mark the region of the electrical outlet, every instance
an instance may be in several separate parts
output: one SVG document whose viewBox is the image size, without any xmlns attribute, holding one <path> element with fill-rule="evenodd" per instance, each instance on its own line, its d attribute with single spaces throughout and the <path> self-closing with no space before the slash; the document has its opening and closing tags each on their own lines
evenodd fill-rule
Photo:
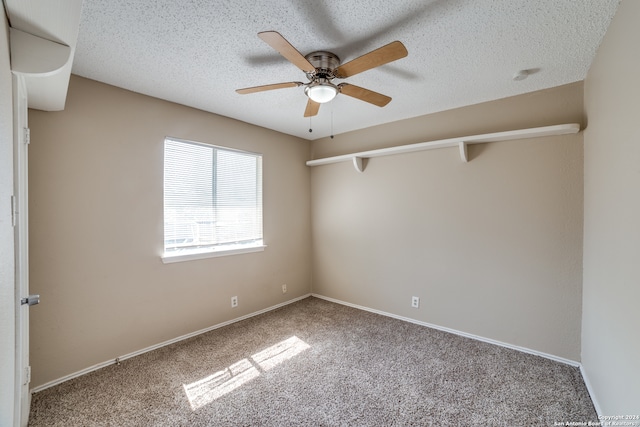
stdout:
<svg viewBox="0 0 640 427">
<path fill-rule="evenodd" d="M 234 308 L 238 306 L 238 298 L 237 296 L 233 296 L 232 298 L 231 296 L 231 307 Z"/>
<path fill-rule="evenodd" d="M 287 292 L 287 286 L 288 285 L 284 284 L 282 286 L 282 292 L 283 294 Z"/>
<path fill-rule="evenodd" d="M 414 308 L 419 308 L 420 300 L 420 298 L 416 296 L 413 296 L 411 302 L 411 306 Z"/>
</svg>

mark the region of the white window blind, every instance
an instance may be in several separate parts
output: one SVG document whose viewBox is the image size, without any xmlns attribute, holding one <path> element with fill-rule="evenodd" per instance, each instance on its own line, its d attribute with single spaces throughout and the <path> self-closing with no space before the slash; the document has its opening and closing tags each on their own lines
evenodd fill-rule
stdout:
<svg viewBox="0 0 640 427">
<path fill-rule="evenodd" d="M 262 155 L 208 145 L 166 138 L 165 143 L 164 168 L 164 243 L 165 257 L 175 254 L 232 250 L 263 245 L 262 226 Z"/>
</svg>

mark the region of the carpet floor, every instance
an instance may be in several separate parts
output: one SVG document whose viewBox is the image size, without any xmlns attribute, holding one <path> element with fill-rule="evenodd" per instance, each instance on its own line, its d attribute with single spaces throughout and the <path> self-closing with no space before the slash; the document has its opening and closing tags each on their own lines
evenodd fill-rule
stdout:
<svg viewBox="0 0 640 427">
<path fill-rule="evenodd" d="M 464 426 L 552 426 L 556 423 L 599 421 L 578 368 L 528 354 L 310 297 L 276 310 L 126 360 L 42 391 L 33 395 L 29 425 L 36 426 Z"/>
</svg>

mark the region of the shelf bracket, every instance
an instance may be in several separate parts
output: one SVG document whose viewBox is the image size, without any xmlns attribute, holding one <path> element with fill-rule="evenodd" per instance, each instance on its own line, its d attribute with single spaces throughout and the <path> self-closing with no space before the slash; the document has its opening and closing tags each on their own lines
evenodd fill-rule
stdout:
<svg viewBox="0 0 640 427">
<path fill-rule="evenodd" d="M 468 158 L 467 143 L 463 141 L 462 141 L 458 143 L 459 151 L 462 162 L 467 163 L 469 162 Z"/>
<path fill-rule="evenodd" d="M 10 26 L 11 60 L 11 67 L 13 72 L 31 76 L 43 77 L 53 75 L 59 72 L 69 61 L 71 57 L 71 49 L 69 46 L 51 41 L 14 28 Z"/>
<path fill-rule="evenodd" d="M 356 170 L 361 173 L 364 171 L 366 163 L 366 159 L 362 157 L 354 156 L 353 159 L 353 164 Z"/>
</svg>

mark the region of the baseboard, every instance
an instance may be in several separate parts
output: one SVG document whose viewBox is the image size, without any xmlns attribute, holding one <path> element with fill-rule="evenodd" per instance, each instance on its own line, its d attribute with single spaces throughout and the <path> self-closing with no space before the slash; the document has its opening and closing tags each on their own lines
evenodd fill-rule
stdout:
<svg viewBox="0 0 640 427">
<path fill-rule="evenodd" d="M 592 402 L 597 413 L 600 418 L 604 414 L 595 396 L 593 388 L 589 380 L 589 378 L 583 365 L 580 365 L 580 370 L 583 380 L 588 391 Z"/>
<path fill-rule="evenodd" d="M 39 392 L 67 381 L 116 363 L 160 348 L 210 331 L 274 310 L 301 300 L 309 297 L 312 294 L 307 294 L 284 302 L 252 313 L 224 322 L 187 334 L 160 343 L 137 351 L 120 356 L 118 358 L 105 361 L 86 368 L 36 387 L 30 390 L 32 394 Z"/>
<path fill-rule="evenodd" d="M 592 387 L 583 366 L 578 362 L 564 358 L 530 349 L 464 332 L 409 318 L 355 304 L 317 294 L 311 293 L 264 309 L 181 336 L 134 352 L 123 355 L 115 359 L 108 360 L 94 365 L 31 389 L 31 393 L 36 393 L 70 380 L 113 364 L 148 352 L 240 321 L 268 312 L 312 296 L 325 300 L 354 308 L 439 330 L 526 353 L 535 355 L 579 368 L 584 381 L 598 415 L 602 415 L 601 409 L 595 398 Z"/>
<path fill-rule="evenodd" d="M 312 293 L 311 296 L 354 308 L 374 313 L 397 319 L 462 336 L 484 342 L 526 353 L 542 357 L 568 365 L 579 368 L 583 380 L 595 409 L 598 416 L 602 416 L 603 412 L 598 402 L 589 378 L 583 365 L 579 362 L 553 355 L 527 348 L 495 340 L 472 334 L 413 319 L 378 310 L 339 300 L 321 295 Z"/>
<path fill-rule="evenodd" d="M 562 363 L 576 367 L 582 366 L 579 362 L 527 348 L 468 333 L 445 327 L 421 321 L 366 307 L 313 293 L 312 292 L 311 296 L 358 309 L 374 313 L 423 326 L 480 341 L 519 351 L 553 360 Z"/>
</svg>

